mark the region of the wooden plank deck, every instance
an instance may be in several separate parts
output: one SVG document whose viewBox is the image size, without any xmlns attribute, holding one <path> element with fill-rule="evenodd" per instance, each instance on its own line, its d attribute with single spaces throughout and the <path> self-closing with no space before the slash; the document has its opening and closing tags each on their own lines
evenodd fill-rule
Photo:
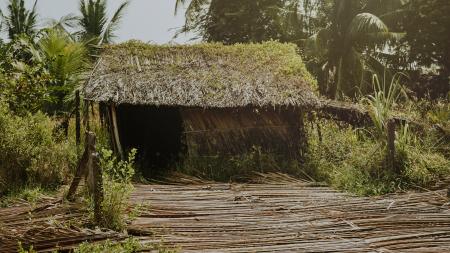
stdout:
<svg viewBox="0 0 450 253">
<path fill-rule="evenodd" d="M 168 245 L 181 247 L 183 252 L 450 252 L 450 214 L 445 191 L 438 191 L 387 196 L 376 198 L 361 198 L 338 192 L 327 187 L 319 187 L 306 183 L 283 183 L 281 184 L 215 184 L 193 185 L 138 185 L 131 199 L 135 203 L 149 203 L 150 207 L 139 216 L 130 227 L 130 232 L 134 234 L 148 234 L 140 239 L 146 242 L 156 242 L 162 239 Z"/>
</svg>

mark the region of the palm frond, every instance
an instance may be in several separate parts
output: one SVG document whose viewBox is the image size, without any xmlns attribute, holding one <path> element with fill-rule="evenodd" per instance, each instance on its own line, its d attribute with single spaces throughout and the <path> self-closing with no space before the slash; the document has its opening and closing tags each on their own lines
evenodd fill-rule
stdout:
<svg viewBox="0 0 450 253">
<path fill-rule="evenodd" d="M 120 21 L 123 17 L 123 13 L 126 8 L 129 4 L 130 2 L 128 1 L 124 1 L 115 12 L 108 24 L 104 29 L 102 39 L 102 43 L 110 43 L 113 38 L 115 37 L 114 32 L 118 31 Z"/>
<path fill-rule="evenodd" d="M 389 31 L 388 28 L 380 18 L 370 13 L 360 13 L 354 17 L 348 29 L 346 37 L 350 40 L 354 41 L 358 39 L 367 34 L 381 33 L 385 33 Z"/>
<path fill-rule="evenodd" d="M 177 15 L 178 14 L 178 10 L 182 7 L 180 6 L 184 6 L 186 4 L 187 0 L 176 0 L 175 5 L 174 11 L 174 15 Z"/>
</svg>

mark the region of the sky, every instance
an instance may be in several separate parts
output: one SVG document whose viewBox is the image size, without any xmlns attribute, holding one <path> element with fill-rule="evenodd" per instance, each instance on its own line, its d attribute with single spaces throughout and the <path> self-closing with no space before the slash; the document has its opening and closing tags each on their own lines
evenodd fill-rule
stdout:
<svg viewBox="0 0 450 253">
<path fill-rule="evenodd" d="M 120 27 L 116 34 L 117 35 L 116 42 L 126 41 L 132 39 L 136 39 L 157 44 L 174 43 L 187 43 L 194 36 L 191 34 L 180 34 L 177 39 L 173 39 L 176 29 L 180 27 L 184 24 L 184 10 L 179 11 L 177 16 L 174 15 L 175 0 L 132 0 L 126 11 Z M 40 16 L 40 24 L 43 25 L 50 19 L 57 19 L 70 13 L 78 15 L 78 6 L 79 0 L 37 0 L 37 9 Z M 120 0 L 108 0 L 109 11 L 112 12 L 123 2 Z M 4 11 L 7 4 L 8 0 L 0 0 L 0 8 Z M 25 0 L 28 7 L 31 8 L 35 0 Z"/>
</svg>

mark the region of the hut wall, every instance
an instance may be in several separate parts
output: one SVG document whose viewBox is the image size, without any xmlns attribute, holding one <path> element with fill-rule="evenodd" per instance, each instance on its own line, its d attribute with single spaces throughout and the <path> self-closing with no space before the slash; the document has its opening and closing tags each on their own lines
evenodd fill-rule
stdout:
<svg viewBox="0 0 450 253">
<path fill-rule="evenodd" d="M 181 114 L 183 119 L 185 140 L 189 156 L 234 155 L 244 154 L 254 147 L 260 147 L 262 151 L 293 158 L 297 158 L 303 141 L 304 135 L 301 134 L 301 122 L 299 118 L 301 114 L 298 110 L 291 108 L 276 109 L 272 108 L 256 108 L 246 107 L 241 109 L 231 108 L 217 108 L 213 109 L 191 108 L 185 108 L 181 109 Z"/>
</svg>

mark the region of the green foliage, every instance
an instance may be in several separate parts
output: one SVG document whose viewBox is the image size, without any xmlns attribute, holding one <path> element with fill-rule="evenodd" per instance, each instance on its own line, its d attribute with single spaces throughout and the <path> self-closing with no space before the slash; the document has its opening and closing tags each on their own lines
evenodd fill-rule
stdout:
<svg viewBox="0 0 450 253">
<path fill-rule="evenodd" d="M 67 176 L 75 164 L 76 156 L 76 149 L 67 141 L 59 140 L 58 133 L 53 131 L 55 127 L 55 122 L 41 113 L 33 114 L 35 115 L 28 114 L 24 116 L 17 116 L 12 113 L 4 103 L 0 103 L 0 145 L 0 192 L 10 191 L 26 184 L 30 186 L 40 186 L 44 188 L 54 188 L 67 180 Z"/>
<path fill-rule="evenodd" d="M 433 136 L 426 135 L 421 138 L 415 137 L 407 125 L 401 128 L 396 132 L 396 151 L 395 166 L 400 168 L 401 175 L 388 171 L 385 167 L 385 145 L 378 140 L 373 138 L 373 134 L 366 130 L 360 129 L 355 130 L 347 126 L 341 126 L 329 121 L 320 121 L 321 128 L 322 142 L 318 141 L 318 132 L 310 129 L 310 137 L 309 165 L 317 170 L 316 179 L 327 181 L 334 187 L 352 192 L 359 195 L 378 195 L 400 190 L 404 190 L 414 187 L 428 187 L 450 173 L 450 161 L 437 151 L 432 141 Z"/>
<path fill-rule="evenodd" d="M 281 43 L 274 41 L 268 41 L 261 43 L 252 43 L 244 44 L 238 43 L 233 45 L 225 46 L 221 43 L 205 43 L 190 45 L 154 45 L 133 40 L 116 45 L 110 45 L 105 47 L 105 51 L 110 55 L 118 54 L 122 55 L 124 50 L 125 51 L 144 59 L 157 59 L 161 57 L 173 57 L 174 62 L 171 66 L 166 64 L 165 72 L 172 73 L 191 71 L 190 74 L 194 75 L 199 74 L 193 72 L 185 67 L 177 58 L 180 57 L 202 55 L 207 59 L 211 57 L 223 56 L 232 57 L 238 68 L 242 68 L 242 71 L 248 71 L 250 77 L 253 74 L 250 69 L 268 66 L 276 70 L 280 78 L 298 77 L 309 84 L 316 85 L 316 81 L 307 70 L 302 58 L 297 54 L 298 48 L 295 44 L 289 43 Z M 111 71 L 124 71 L 128 68 L 135 69 L 135 65 L 131 64 L 110 62 Z M 211 85 L 219 88 L 223 81 L 220 77 L 214 75 L 214 68 L 212 67 L 208 70 L 211 72 L 210 81 Z M 175 54 L 167 56 L 168 46 L 172 50 L 176 50 L 180 52 L 179 56 Z"/>
<path fill-rule="evenodd" d="M 108 21 L 107 10 L 107 0 L 79 0 L 79 7 L 81 14 L 78 25 L 81 29 L 78 33 L 83 41 L 87 42 L 90 46 L 91 53 L 95 49 L 94 47 L 99 45 L 112 43 L 112 41 L 115 36 L 114 34 L 117 30 L 120 22 L 123 16 L 123 13 L 129 3 L 128 1 L 123 2 L 113 14 L 113 16 Z"/>
<path fill-rule="evenodd" d="M 134 149 L 129 153 L 127 161 L 119 161 L 112 155 L 112 151 L 104 149 L 100 150 L 100 166 L 104 172 L 103 177 L 103 184 L 104 198 L 102 204 L 102 221 L 100 226 L 120 231 L 126 226 L 126 218 L 128 206 L 128 202 L 130 195 L 134 188 L 131 182 L 134 175 L 134 160 L 137 151 Z"/>
<path fill-rule="evenodd" d="M 434 104 L 432 109 L 427 112 L 427 117 L 430 122 L 434 124 L 438 124 L 446 128 L 450 128 L 450 102 L 440 101 L 439 101 L 435 104 Z"/>
<path fill-rule="evenodd" d="M 135 253 L 140 252 L 144 249 L 144 245 L 143 245 L 135 238 L 130 237 L 123 242 L 118 243 L 114 243 L 109 240 L 99 243 L 86 243 L 88 242 L 83 243 L 76 249 L 75 249 L 74 253 L 131 253 Z"/>
<path fill-rule="evenodd" d="M 18 114 L 25 114 L 28 112 L 35 112 L 42 108 L 43 102 L 46 96 L 46 87 L 50 77 L 46 71 L 44 66 L 40 61 L 40 56 L 30 39 L 22 36 L 0 47 L 0 91 L 0 100 L 5 101 L 14 112 Z"/>
<path fill-rule="evenodd" d="M 388 84 L 384 78 L 381 83 L 377 75 L 373 75 L 374 95 L 370 95 L 362 99 L 362 102 L 367 104 L 368 111 L 374 125 L 376 129 L 376 135 L 383 140 L 387 139 L 386 133 L 387 125 L 388 121 L 392 118 L 393 114 L 393 109 L 402 97 L 407 97 L 400 83 L 401 74 L 396 74 Z"/>
<path fill-rule="evenodd" d="M 118 161 L 111 150 L 102 149 L 100 153 L 102 158 L 100 162 L 101 162 L 101 167 L 102 169 L 110 179 L 115 181 L 127 183 L 131 182 L 132 179 L 135 173 L 134 168 L 134 161 L 136 156 L 137 150 L 133 148 L 128 155 L 128 160 L 124 161 L 122 160 Z"/>
<path fill-rule="evenodd" d="M 81 244 L 77 249 L 75 249 L 74 253 L 135 253 L 144 251 L 148 251 L 162 253 L 176 253 L 181 251 L 176 248 L 171 248 L 166 246 L 163 242 L 151 244 L 142 244 L 137 238 L 131 237 L 123 241 L 118 243 L 107 240 L 103 242 L 97 243 L 90 243 L 86 242 Z"/>
<path fill-rule="evenodd" d="M 14 39 L 21 35 L 32 37 L 36 34 L 37 18 L 36 5 L 37 1 L 36 0 L 31 10 L 27 10 L 25 7 L 25 0 L 9 0 L 7 7 L 8 11 L 6 15 L 0 10 L 0 23 L 5 23 L 8 34 L 9 39 L 13 40 Z"/>
<path fill-rule="evenodd" d="M 5 207 L 19 200 L 28 202 L 31 206 L 35 206 L 38 202 L 40 200 L 47 195 L 48 192 L 44 189 L 40 187 L 23 187 L 25 188 L 20 188 L 14 189 L 11 191 L 6 195 L 0 198 L 0 206 Z"/>
<path fill-rule="evenodd" d="M 387 26 L 380 17 L 372 14 L 376 6 L 367 3 L 371 1 L 350 0 L 346 1 L 342 1 L 334 0 L 332 6 L 332 11 L 328 17 L 330 21 L 328 26 L 323 28 L 307 40 L 305 53 L 312 59 L 312 68 L 314 73 L 318 76 L 320 91 L 332 97 L 342 98 L 344 96 L 355 97 L 358 93 L 367 89 L 367 83 L 365 79 L 365 75 L 368 71 L 380 74 L 380 68 L 381 64 L 374 56 L 380 46 L 387 45 L 387 42 L 401 38 L 402 34 L 390 32 Z"/>
<path fill-rule="evenodd" d="M 429 66 L 434 63 L 443 68 L 439 71 L 447 77 L 450 73 L 450 50 L 448 46 L 448 41 L 450 41 L 450 2 L 446 0 L 413 0 L 403 8 L 401 26 L 405 31 L 407 35 L 404 39 L 408 47 L 408 63 L 418 63 L 423 66 Z"/>
<path fill-rule="evenodd" d="M 70 107 L 67 102 L 75 89 L 80 85 L 84 74 L 87 70 L 87 54 L 84 44 L 73 42 L 67 34 L 57 29 L 48 29 L 38 43 L 38 48 L 41 55 L 44 66 L 50 77 L 50 79 L 47 84 L 47 99 L 46 97 L 45 111 L 51 114 L 59 114 L 70 111 Z"/>
<path fill-rule="evenodd" d="M 33 246 L 31 246 L 27 249 L 24 248 L 21 242 L 19 242 L 18 245 L 18 253 L 36 253 L 38 252 L 34 250 Z"/>
<path fill-rule="evenodd" d="M 226 44 L 267 41 L 272 39 L 299 43 L 308 36 L 319 26 L 324 25 L 324 18 L 319 11 L 324 4 L 322 1 L 298 0 L 263 0 L 259 1 L 241 0 L 211 0 L 195 0 L 189 2 L 185 15 L 186 19 L 185 26 L 178 32 L 194 32 L 201 36 L 205 41 L 210 41 L 221 42 Z M 176 0 L 175 13 L 187 1 L 183 0 Z"/>
</svg>

